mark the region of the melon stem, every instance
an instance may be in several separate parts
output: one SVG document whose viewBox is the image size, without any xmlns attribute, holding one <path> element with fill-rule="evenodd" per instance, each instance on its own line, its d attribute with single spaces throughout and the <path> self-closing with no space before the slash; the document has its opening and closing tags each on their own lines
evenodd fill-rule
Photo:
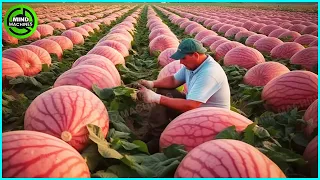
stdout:
<svg viewBox="0 0 320 180">
<path fill-rule="evenodd" d="M 72 137 L 72 134 L 71 133 L 67 131 L 63 131 L 61 135 L 61 139 L 66 142 L 67 142 L 71 141 Z"/>
</svg>

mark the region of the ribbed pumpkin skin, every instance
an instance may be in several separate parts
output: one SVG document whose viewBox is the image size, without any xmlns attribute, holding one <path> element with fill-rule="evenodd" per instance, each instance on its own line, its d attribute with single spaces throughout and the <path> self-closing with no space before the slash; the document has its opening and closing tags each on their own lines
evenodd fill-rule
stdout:
<svg viewBox="0 0 320 180">
<path fill-rule="evenodd" d="M 176 40 L 169 36 L 164 35 L 160 35 L 151 41 L 149 45 L 150 53 L 150 54 L 154 54 L 156 51 L 160 51 L 160 53 L 168 48 L 177 48 L 179 45 L 179 41 Z"/>
<path fill-rule="evenodd" d="M 161 52 L 159 56 L 158 57 L 158 61 L 160 65 L 161 66 L 163 67 L 172 62 L 175 61 L 174 59 L 170 58 L 172 54 L 174 54 L 177 50 L 177 48 L 169 48 Z"/>
<path fill-rule="evenodd" d="M 121 33 L 115 33 L 113 34 L 109 34 L 105 36 L 101 39 L 100 39 L 98 43 L 100 43 L 106 40 L 113 40 L 121 43 L 126 46 L 126 47 L 128 50 L 132 48 L 131 45 L 131 41 L 130 39 L 126 37 L 127 36 Z"/>
<path fill-rule="evenodd" d="M 92 85 L 96 84 L 99 88 L 112 88 L 118 86 L 120 86 L 120 84 L 115 82 L 112 75 L 107 71 L 99 67 L 98 67 L 91 65 L 82 65 L 73 68 L 65 72 L 58 77 L 54 84 L 54 87 L 62 86 L 67 85 L 71 85 L 80 86 L 90 90 L 92 89 Z"/>
<path fill-rule="evenodd" d="M 64 36 L 51 36 L 46 38 L 54 41 L 57 42 L 60 46 L 62 50 L 71 50 L 73 49 L 73 45 L 72 41 L 68 38 Z"/>
<path fill-rule="evenodd" d="M 238 32 L 243 31 L 247 31 L 247 29 L 240 27 L 234 27 L 230 29 L 225 33 L 224 37 L 230 37 L 235 36 Z"/>
<path fill-rule="evenodd" d="M 42 40 L 38 40 L 30 44 L 33 45 L 38 46 L 44 49 L 49 53 L 56 54 L 59 60 L 63 59 L 62 58 L 63 52 L 59 44 L 56 42 L 52 40 L 48 39 L 40 39 Z"/>
<path fill-rule="evenodd" d="M 47 24 L 41 24 L 37 26 L 37 30 L 43 38 L 43 36 L 45 36 L 52 35 L 54 30 L 55 29 L 51 26 Z"/>
<path fill-rule="evenodd" d="M 304 34 L 306 35 L 302 35 L 295 39 L 294 42 L 298 43 L 302 45 L 308 45 L 313 41 L 318 39 L 319 38 L 315 36 L 310 34 Z"/>
<path fill-rule="evenodd" d="M 83 65 L 93 65 L 101 68 L 109 72 L 113 79 L 116 84 L 121 84 L 121 79 L 120 75 L 118 71 L 114 65 L 110 60 L 106 59 L 99 59 L 94 58 L 90 59 L 86 59 L 86 60 L 79 63 L 75 66 L 72 67 L 77 67 Z"/>
<path fill-rule="evenodd" d="M 316 128 L 318 127 L 318 99 L 317 99 L 309 106 L 305 113 L 303 118 L 306 122 L 307 124 L 305 129 L 304 130 L 305 134 L 309 137 L 310 137 L 315 129 Z"/>
<path fill-rule="evenodd" d="M 88 37 L 89 36 L 88 32 L 84 29 L 80 27 L 72 27 L 74 28 L 70 28 L 70 30 L 75 31 L 79 33 L 84 37 Z"/>
<path fill-rule="evenodd" d="M 263 56 L 260 52 L 255 49 L 248 47 L 243 46 L 241 47 L 237 47 L 232 49 L 225 55 L 224 60 L 224 65 L 226 66 L 237 65 L 244 68 L 249 69 L 257 64 L 265 62 L 265 60 Z"/>
<path fill-rule="evenodd" d="M 289 32 L 285 32 L 279 35 L 278 38 L 283 38 L 287 39 L 284 41 L 288 42 L 292 42 L 297 38 L 301 36 L 301 34 L 295 31 L 287 31 Z"/>
<path fill-rule="evenodd" d="M 228 42 L 232 42 L 226 39 L 221 39 L 219 40 L 218 40 L 212 43 L 209 47 L 209 48 L 211 52 L 215 52 L 217 47 L 222 44 Z"/>
<path fill-rule="evenodd" d="M 18 39 L 14 37 L 10 36 L 12 35 L 9 35 L 8 31 L 7 33 L 6 30 L 3 29 L 2 32 L 2 40 L 7 43 L 10 44 L 18 44 Z"/>
<path fill-rule="evenodd" d="M 315 137 L 310 141 L 305 150 L 303 156 L 306 161 L 309 161 L 309 164 L 312 165 L 313 163 L 317 163 L 318 157 L 318 136 Z"/>
<path fill-rule="evenodd" d="M 217 140 L 211 140 L 200 145 L 195 148 L 186 155 L 179 165 L 175 173 L 174 177 L 183 178 L 201 177 L 220 178 L 239 178 L 237 177 L 246 178 L 284 178 L 286 177 L 279 167 L 266 156 L 254 147 L 241 141 L 228 139 L 219 139 Z"/>
<path fill-rule="evenodd" d="M 308 70 L 311 70 L 313 67 L 314 66 L 318 64 L 318 47 L 310 47 L 302 50 L 293 55 L 290 59 L 290 63 L 295 64 L 301 65 Z"/>
<path fill-rule="evenodd" d="M 268 36 L 269 37 L 274 37 L 279 38 L 280 35 L 285 32 L 288 32 L 290 30 L 281 28 L 280 29 L 276 29 L 271 32 Z"/>
<path fill-rule="evenodd" d="M 41 37 L 40 33 L 36 30 L 35 31 L 32 35 L 25 39 L 28 40 L 36 40 L 41 38 Z"/>
<path fill-rule="evenodd" d="M 60 22 L 67 28 L 65 29 L 69 29 L 75 27 L 75 23 L 70 20 L 64 20 Z"/>
<path fill-rule="evenodd" d="M 241 131 L 245 129 L 252 121 L 239 114 L 227 109 L 212 107 L 203 107 L 199 108 L 185 112 L 176 118 L 172 121 L 170 123 L 162 133 L 160 139 L 160 148 L 162 149 L 167 147 L 173 144 L 179 144 L 184 145 L 187 151 L 189 151 L 201 144 L 216 138 L 214 137 L 224 129 L 230 126 L 235 125 L 237 131 Z"/>
<path fill-rule="evenodd" d="M 165 34 L 170 34 L 170 33 L 174 35 L 169 29 L 165 28 L 158 28 L 160 29 L 156 29 L 152 31 L 151 31 L 148 37 L 149 37 L 149 41 L 153 41 L 152 40 L 160 35 Z"/>
<path fill-rule="evenodd" d="M 204 30 L 202 31 L 201 31 L 198 33 L 197 34 L 195 37 L 196 40 L 200 41 L 204 38 L 210 35 L 216 35 L 218 34 L 213 31 L 209 30 Z"/>
<path fill-rule="evenodd" d="M 236 47 L 239 47 L 244 46 L 244 45 L 238 42 L 234 41 L 229 41 L 231 42 L 226 42 L 221 44 L 216 48 L 215 53 L 215 58 L 217 61 L 223 59 L 223 58 L 226 54 L 227 52 Z"/>
<path fill-rule="evenodd" d="M 24 73 L 22 69 L 16 62 L 3 57 L 2 60 L 2 81 L 4 77 L 7 76 L 13 77 L 22 76 L 24 75 Z"/>
<path fill-rule="evenodd" d="M 256 41 L 262 38 L 267 37 L 267 36 L 260 34 L 256 34 L 249 36 L 246 40 L 245 45 L 249 46 L 253 46 Z"/>
<path fill-rule="evenodd" d="M 103 56 L 109 59 L 113 62 L 114 65 L 119 64 L 125 64 L 125 60 L 123 56 L 118 51 L 111 47 L 105 46 L 97 46 L 90 50 L 87 54 L 94 54 Z"/>
<path fill-rule="evenodd" d="M 39 58 L 42 64 L 46 64 L 51 65 L 51 61 L 52 61 L 50 54 L 44 49 L 38 46 L 32 45 L 22 45 L 24 46 L 19 46 L 19 48 L 27 49 L 35 53 Z"/>
<path fill-rule="evenodd" d="M 243 78 L 244 83 L 248 85 L 255 86 L 265 86 L 268 82 L 277 77 L 283 74 L 290 72 L 290 70 L 285 66 L 280 63 L 276 62 L 266 62 L 256 65 L 248 70 Z"/>
<path fill-rule="evenodd" d="M 266 38 L 262 38 L 258 40 L 254 43 L 253 47 L 262 53 L 267 53 L 269 54 L 273 48 L 281 44 L 283 44 L 283 43 L 280 39 L 272 37 L 264 37 Z"/>
<path fill-rule="evenodd" d="M 6 58 L 15 62 L 21 67 L 24 73 L 24 75 L 28 76 L 32 76 L 36 75 L 42 70 L 42 66 L 41 62 L 39 58 L 36 54 L 29 50 L 21 48 L 11 48 L 2 52 L 2 57 Z"/>
<path fill-rule="evenodd" d="M 66 37 L 70 39 L 74 45 L 80 45 L 84 44 L 84 39 L 82 35 L 78 32 L 70 30 L 66 30 L 68 31 L 64 31 L 61 35 Z"/>
<path fill-rule="evenodd" d="M 168 64 L 163 68 L 160 71 L 158 75 L 157 79 L 160 79 L 173 75 L 180 70 L 183 66 L 184 65 L 180 64 L 180 60 L 176 60 Z"/>
<path fill-rule="evenodd" d="M 62 23 L 56 22 L 52 22 L 50 23 L 47 24 L 51 26 L 55 29 L 59 29 L 66 30 L 66 28 Z"/>
<path fill-rule="evenodd" d="M 6 132 L 2 134 L 2 158 L 3 156 L 2 165 L 2 172 L 3 177 L 11 177 L 32 178 L 41 177 L 45 178 L 76 177 L 80 178 L 81 177 L 86 178 L 90 177 L 90 171 L 83 157 L 74 149 L 66 143 L 55 137 L 44 133 L 33 131 L 22 130 L 20 131 L 16 131 Z"/>
<path fill-rule="evenodd" d="M 242 37 L 243 38 L 247 38 L 252 35 L 256 34 L 256 33 L 249 31 L 241 31 L 237 33 L 236 32 L 235 39 L 236 41 L 240 41 Z"/>
<path fill-rule="evenodd" d="M 270 53 L 273 58 L 289 59 L 296 53 L 304 49 L 305 49 L 301 44 L 293 42 L 286 42 L 273 48 Z"/>
<path fill-rule="evenodd" d="M 108 46 L 113 48 L 118 51 L 118 52 L 122 54 L 123 57 L 125 57 L 129 56 L 129 52 L 126 46 L 123 44 L 117 41 L 111 40 L 107 40 L 103 41 L 97 44 L 96 47 L 101 46 Z"/>
<path fill-rule="evenodd" d="M 270 109 L 276 112 L 280 112 L 287 111 L 296 107 L 299 109 L 307 109 L 311 104 L 313 102 L 317 99 L 318 87 L 318 76 L 312 72 L 306 71 L 299 70 L 295 71 L 292 71 L 279 76 L 268 83 L 267 83 L 262 92 L 262 100 L 265 100 L 266 109 Z"/>
<path fill-rule="evenodd" d="M 209 35 L 209 36 L 202 38 L 201 42 L 203 45 L 204 46 L 208 47 L 210 46 L 215 42 L 219 40 L 228 40 L 225 38 L 220 36 L 214 35 Z"/>
<path fill-rule="evenodd" d="M 282 28 L 276 25 L 268 25 L 263 27 L 258 31 L 261 33 L 268 36 L 271 32 L 277 29 L 278 29 Z"/>
</svg>

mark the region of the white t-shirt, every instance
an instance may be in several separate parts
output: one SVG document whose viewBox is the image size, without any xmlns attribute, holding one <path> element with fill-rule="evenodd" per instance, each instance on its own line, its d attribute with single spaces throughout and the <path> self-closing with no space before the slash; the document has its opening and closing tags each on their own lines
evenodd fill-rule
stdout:
<svg viewBox="0 0 320 180">
<path fill-rule="evenodd" d="M 204 103 L 200 107 L 218 107 L 223 108 L 230 109 L 230 90 L 227 77 L 223 69 L 212 57 L 208 55 L 206 60 L 196 69 L 194 71 L 188 70 L 184 65 L 176 74 L 175 72 L 174 78 L 179 81 L 187 84 L 188 92 L 186 98 L 188 100 L 192 100 Z"/>
</svg>

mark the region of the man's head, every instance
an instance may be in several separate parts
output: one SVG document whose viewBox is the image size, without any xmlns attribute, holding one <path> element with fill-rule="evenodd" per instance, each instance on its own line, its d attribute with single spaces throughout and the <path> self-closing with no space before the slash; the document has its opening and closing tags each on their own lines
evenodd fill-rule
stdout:
<svg viewBox="0 0 320 180">
<path fill-rule="evenodd" d="M 174 53 L 171 57 L 171 58 L 176 60 L 180 60 L 180 63 L 186 66 L 187 69 L 193 70 L 197 68 L 206 58 L 206 55 L 204 54 L 207 50 L 202 45 L 202 43 L 196 40 L 191 38 L 186 38 L 188 39 L 185 39 L 179 44 L 177 52 Z"/>
</svg>

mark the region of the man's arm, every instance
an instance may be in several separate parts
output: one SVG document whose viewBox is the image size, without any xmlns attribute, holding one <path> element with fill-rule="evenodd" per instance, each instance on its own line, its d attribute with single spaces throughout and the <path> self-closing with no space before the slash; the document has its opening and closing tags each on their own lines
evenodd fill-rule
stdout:
<svg viewBox="0 0 320 180">
<path fill-rule="evenodd" d="M 175 109 L 181 112 L 185 112 L 196 108 L 200 107 L 202 103 L 197 101 L 191 100 L 182 99 L 178 98 L 172 98 L 164 96 L 161 96 L 160 100 L 160 104 L 166 106 L 170 108 Z"/>
<path fill-rule="evenodd" d="M 185 83 L 176 80 L 173 75 L 171 76 L 169 76 L 165 78 L 153 81 L 153 87 L 155 88 L 159 88 L 172 89 L 176 88 L 180 86 Z"/>
</svg>

